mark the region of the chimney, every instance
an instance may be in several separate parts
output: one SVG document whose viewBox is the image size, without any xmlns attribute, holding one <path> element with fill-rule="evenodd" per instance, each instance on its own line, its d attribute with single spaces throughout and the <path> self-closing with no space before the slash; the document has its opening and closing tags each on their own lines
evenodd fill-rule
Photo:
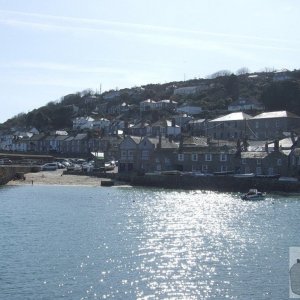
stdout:
<svg viewBox="0 0 300 300">
<path fill-rule="evenodd" d="M 157 146 L 158 149 L 161 149 L 162 137 L 160 133 L 159 136 L 159 140 Z"/>
<path fill-rule="evenodd" d="M 269 153 L 269 149 L 267 141 L 265 144 L 265 152 Z"/>
<path fill-rule="evenodd" d="M 278 152 L 279 150 L 279 140 L 276 139 L 274 142 L 274 151 Z"/>
</svg>

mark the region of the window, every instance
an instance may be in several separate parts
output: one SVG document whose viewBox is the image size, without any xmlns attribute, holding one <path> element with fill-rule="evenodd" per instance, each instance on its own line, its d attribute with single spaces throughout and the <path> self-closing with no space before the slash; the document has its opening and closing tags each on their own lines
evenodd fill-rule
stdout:
<svg viewBox="0 0 300 300">
<path fill-rule="evenodd" d="M 129 150 L 128 151 L 128 158 L 133 158 L 133 151 Z"/>
<path fill-rule="evenodd" d="M 192 154 L 191 157 L 192 161 L 198 161 L 198 154 L 194 154 L 196 153 Z"/>
<path fill-rule="evenodd" d="M 282 160 L 281 159 L 277 159 L 277 166 L 282 166 Z"/>
<path fill-rule="evenodd" d="M 149 151 L 147 150 L 142 150 L 142 160 L 148 160 L 149 158 Z"/>
<path fill-rule="evenodd" d="M 262 174 L 262 170 L 261 167 L 257 167 L 256 169 L 256 173 L 257 175 L 261 175 Z"/>
<path fill-rule="evenodd" d="M 257 165 L 261 165 L 261 159 L 257 159 Z"/>
<path fill-rule="evenodd" d="M 121 152 L 121 157 L 123 158 L 127 157 L 127 151 L 123 150 Z"/>
<path fill-rule="evenodd" d="M 227 161 L 227 154 L 223 153 L 221 153 L 220 156 L 220 161 Z"/>
<path fill-rule="evenodd" d="M 184 161 L 184 154 L 178 154 L 178 161 Z"/>
<path fill-rule="evenodd" d="M 244 157 L 241 162 L 243 163 L 241 164 L 246 164 L 246 159 Z"/>
<path fill-rule="evenodd" d="M 205 161 L 212 161 L 212 154 L 211 153 L 207 153 L 206 155 L 205 153 Z"/>
<path fill-rule="evenodd" d="M 259 121 L 256 121 L 255 123 L 255 127 L 258 128 L 259 128 Z"/>
<path fill-rule="evenodd" d="M 280 124 L 278 120 L 276 120 L 275 124 L 276 128 L 279 128 L 280 126 Z"/>
</svg>

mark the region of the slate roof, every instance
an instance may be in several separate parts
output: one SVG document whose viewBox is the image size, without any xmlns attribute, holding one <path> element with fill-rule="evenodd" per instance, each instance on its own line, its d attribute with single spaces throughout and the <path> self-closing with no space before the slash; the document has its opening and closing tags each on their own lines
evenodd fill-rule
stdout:
<svg viewBox="0 0 300 300">
<path fill-rule="evenodd" d="M 167 139 L 163 138 L 161 140 L 161 149 L 176 149 L 180 146 L 177 143 L 171 142 Z M 157 145 L 159 142 L 159 138 L 148 138 L 149 141 L 153 144 L 157 146 Z"/>
<path fill-rule="evenodd" d="M 244 159 L 262 159 L 266 157 L 270 153 L 268 153 L 264 151 L 258 152 L 260 151 L 250 151 L 252 152 L 246 151 L 248 152 L 241 152 L 241 158 Z"/>
<path fill-rule="evenodd" d="M 258 115 L 252 118 L 253 119 L 258 119 L 275 118 L 287 118 L 285 117 L 294 118 L 300 118 L 300 117 L 295 114 L 291 113 L 287 111 L 275 111 L 273 112 L 265 112 Z"/>
<path fill-rule="evenodd" d="M 234 121 L 243 120 L 247 120 L 252 118 L 251 116 L 243 112 L 235 112 L 226 115 L 209 121 L 210 122 L 219 122 Z"/>
</svg>

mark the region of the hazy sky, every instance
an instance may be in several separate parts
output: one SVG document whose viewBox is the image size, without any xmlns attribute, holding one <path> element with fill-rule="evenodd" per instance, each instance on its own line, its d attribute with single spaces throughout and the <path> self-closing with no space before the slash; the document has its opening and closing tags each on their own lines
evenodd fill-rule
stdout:
<svg viewBox="0 0 300 300">
<path fill-rule="evenodd" d="M 111 89 L 138 86 L 149 83 L 162 83 L 186 79 L 204 77 L 217 71 L 225 69 L 235 72 L 242 67 L 247 67 L 252 71 L 259 71 L 267 67 L 278 69 L 287 68 L 292 70 L 300 68 L 300 1 L 294 0 L 140 0 L 0 0 L 0 75 L 1 99 L 0 122 L 20 113 L 24 113 L 58 99 L 65 95 L 90 88 L 96 91 L 102 84 L 102 92 Z"/>
</svg>

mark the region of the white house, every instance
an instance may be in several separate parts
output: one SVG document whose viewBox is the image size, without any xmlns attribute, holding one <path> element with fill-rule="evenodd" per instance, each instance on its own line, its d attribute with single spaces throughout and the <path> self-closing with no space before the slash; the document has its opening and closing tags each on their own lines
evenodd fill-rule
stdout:
<svg viewBox="0 0 300 300">
<path fill-rule="evenodd" d="M 181 127 L 177 125 L 176 125 L 171 121 L 167 120 L 166 122 L 167 124 L 166 128 L 166 132 L 168 136 L 177 136 L 181 134 Z"/>
<path fill-rule="evenodd" d="M 228 111 L 234 112 L 238 111 L 257 110 L 262 110 L 264 109 L 264 105 L 261 103 L 260 103 L 255 99 L 243 98 L 239 98 L 238 100 L 232 103 L 228 106 Z"/>
<path fill-rule="evenodd" d="M 92 129 L 93 125 L 94 119 L 90 117 L 78 117 L 73 120 L 73 129 Z"/>
<path fill-rule="evenodd" d="M 163 99 L 165 100 L 161 100 L 156 103 L 155 109 L 160 110 L 169 110 L 176 109 L 177 106 L 177 102 L 167 99 Z"/>
<path fill-rule="evenodd" d="M 157 104 L 156 101 L 155 101 L 151 99 L 147 99 L 147 100 L 140 102 L 140 110 L 141 112 L 154 110 L 155 109 Z"/>
<path fill-rule="evenodd" d="M 101 119 L 93 121 L 92 124 L 92 128 L 95 129 L 104 129 L 109 127 L 111 123 L 108 119 L 102 118 Z"/>
<path fill-rule="evenodd" d="M 14 135 L 10 133 L 5 133 L 0 136 L 0 149 L 3 150 L 12 150 L 12 146 L 14 138 Z"/>
<path fill-rule="evenodd" d="M 202 108 L 198 106 L 183 105 L 183 106 L 177 108 L 177 112 L 184 113 L 185 113 L 189 115 L 194 115 L 198 114 L 202 112 Z"/>
</svg>

